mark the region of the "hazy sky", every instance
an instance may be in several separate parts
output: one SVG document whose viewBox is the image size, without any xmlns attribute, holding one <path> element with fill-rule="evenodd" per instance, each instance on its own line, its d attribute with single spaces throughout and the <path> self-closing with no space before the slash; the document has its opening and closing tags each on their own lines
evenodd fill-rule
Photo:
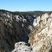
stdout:
<svg viewBox="0 0 52 52">
<path fill-rule="evenodd" d="M 0 9 L 3 9 L 13 11 L 37 11 L 35 10 L 47 11 L 48 9 L 48 11 L 52 10 L 52 0 L 0 0 Z"/>
</svg>

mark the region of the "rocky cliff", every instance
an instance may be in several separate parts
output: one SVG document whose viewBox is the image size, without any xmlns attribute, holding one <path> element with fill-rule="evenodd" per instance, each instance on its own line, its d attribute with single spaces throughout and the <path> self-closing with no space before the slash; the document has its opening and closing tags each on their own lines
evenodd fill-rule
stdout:
<svg viewBox="0 0 52 52">
<path fill-rule="evenodd" d="M 22 41 L 28 43 L 28 38 L 29 40 L 28 34 L 32 31 L 33 27 L 33 22 L 35 18 L 33 15 L 24 15 L 20 13 L 16 12 L 18 13 L 14 12 L 12 12 L 4 10 L 0 10 L 0 52 L 11 52 L 14 48 L 14 44 L 17 42 Z"/>
<path fill-rule="evenodd" d="M 37 25 L 35 26 L 35 30 L 29 35 L 31 35 L 29 41 L 33 49 L 33 52 L 52 52 L 52 12 L 51 14 L 45 13 L 46 14 L 42 14 L 42 15 L 37 17 L 36 19 L 37 21 Z"/>
</svg>

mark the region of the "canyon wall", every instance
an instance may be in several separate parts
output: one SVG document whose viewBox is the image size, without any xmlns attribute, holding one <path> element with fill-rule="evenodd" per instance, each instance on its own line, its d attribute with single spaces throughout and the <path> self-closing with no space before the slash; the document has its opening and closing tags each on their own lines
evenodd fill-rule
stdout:
<svg viewBox="0 0 52 52">
<path fill-rule="evenodd" d="M 52 12 L 51 14 L 45 13 L 46 14 L 41 14 L 43 15 L 39 16 L 36 18 L 37 22 L 36 27 L 35 25 L 35 30 L 31 33 L 29 39 L 30 37 L 29 42 L 31 45 L 33 49 L 33 52 L 52 52 Z"/>
<path fill-rule="evenodd" d="M 17 14 L 15 12 L 14 13 L 13 12 L 9 12 L 10 11 L 0 10 L 0 52 L 11 52 L 14 49 L 14 45 L 16 42 L 22 41 L 28 43 L 29 38 L 28 35 L 32 31 L 32 28 L 33 28 L 33 21 L 35 17 L 30 15 L 26 15 L 25 17 L 24 15 L 21 14 L 18 14 L 18 11 Z M 15 13 L 15 14 L 14 13 Z"/>
</svg>

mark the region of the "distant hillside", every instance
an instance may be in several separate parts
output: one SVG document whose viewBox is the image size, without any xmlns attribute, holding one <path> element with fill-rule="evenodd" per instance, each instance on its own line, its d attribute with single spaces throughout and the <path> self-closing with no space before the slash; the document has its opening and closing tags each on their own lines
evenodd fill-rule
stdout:
<svg viewBox="0 0 52 52">
<path fill-rule="evenodd" d="M 17 11 L 11 12 L 13 11 L 3 10 L 4 9 L 0 10 L 0 12 L 6 13 L 4 12 L 9 12 L 15 15 L 17 14 L 20 15 L 40 15 L 46 13 L 50 13 L 48 14 L 52 13 L 52 11 L 34 11 L 22 12 Z"/>
</svg>

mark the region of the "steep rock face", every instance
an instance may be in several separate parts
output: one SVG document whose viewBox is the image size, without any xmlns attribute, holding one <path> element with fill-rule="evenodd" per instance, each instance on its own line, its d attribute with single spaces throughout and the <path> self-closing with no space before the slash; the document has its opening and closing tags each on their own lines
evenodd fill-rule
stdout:
<svg viewBox="0 0 52 52">
<path fill-rule="evenodd" d="M 10 52 L 14 49 L 14 45 L 16 42 L 23 41 L 27 43 L 29 38 L 28 35 L 31 31 L 33 26 L 33 23 L 32 25 L 34 18 L 33 16 L 29 16 L 29 15 L 24 17 L 23 15 L 14 14 L 6 11 L 5 12 L 1 11 L 0 12 L 0 52 Z"/>
<path fill-rule="evenodd" d="M 35 27 L 35 30 L 29 35 L 31 35 L 29 41 L 29 42 L 31 45 L 33 49 L 33 52 L 52 52 L 52 12 L 51 14 L 45 13 L 46 14 L 42 14 L 42 16 L 36 18 L 38 19 L 37 24 Z"/>
</svg>

